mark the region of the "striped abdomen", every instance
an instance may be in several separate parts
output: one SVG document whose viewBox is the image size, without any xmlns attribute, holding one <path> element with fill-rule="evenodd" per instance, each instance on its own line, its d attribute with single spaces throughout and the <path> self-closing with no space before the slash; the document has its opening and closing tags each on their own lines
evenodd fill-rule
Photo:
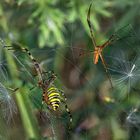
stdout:
<svg viewBox="0 0 140 140">
<path fill-rule="evenodd" d="M 45 102 L 48 106 L 50 108 L 54 111 L 56 111 L 59 107 L 60 103 L 64 103 L 66 111 L 68 114 L 70 119 L 69 120 L 71 124 L 72 122 L 72 116 L 70 111 L 66 103 L 66 99 L 67 100 L 64 94 L 64 93 L 59 90 L 54 86 L 50 86 L 47 91 L 48 92 L 44 92 L 43 95 L 43 102 L 41 103 Z M 71 126 L 68 127 L 71 128 Z"/>
<path fill-rule="evenodd" d="M 60 98 L 60 94 L 57 88 L 53 86 L 52 86 L 50 87 L 49 87 L 47 91 L 48 101 L 53 110 L 56 111 L 57 109 L 57 107 L 58 109 L 61 101 Z"/>
</svg>

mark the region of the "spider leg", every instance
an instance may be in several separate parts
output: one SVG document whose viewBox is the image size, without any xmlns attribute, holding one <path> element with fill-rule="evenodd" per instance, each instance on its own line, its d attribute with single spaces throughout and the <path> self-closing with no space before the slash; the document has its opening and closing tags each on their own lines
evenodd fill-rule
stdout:
<svg viewBox="0 0 140 140">
<path fill-rule="evenodd" d="M 7 89 L 12 90 L 10 91 L 15 92 L 20 88 L 15 88 L 15 89 L 8 87 Z"/>
<path fill-rule="evenodd" d="M 42 74 L 46 75 L 44 74 L 50 74 L 50 75 L 54 74 L 54 71 L 52 70 L 48 71 L 42 71 Z"/>
<path fill-rule="evenodd" d="M 84 51 L 86 52 L 82 52 L 78 55 L 81 56 L 90 56 L 93 51 Z"/>
<path fill-rule="evenodd" d="M 44 91 L 43 90 L 42 99 L 40 111 L 40 117 L 41 119 L 43 107 L 44 103 L 48 101 L 49 100 L 45 100 L 47 99 L 46 96 L 46 92 Z M 47 108 L 49 109 L 48 105 Z"/>
<path fill-rule="evenodd" d="M 34 65 L 34 67 L 36 70 L 39 77 L 39 80 L 42 81 L 43 81 L 42 72 L 41 68 L 40 68 L 39 64 L 36 59 L 35 59 L 27 48 L 21 48 L 23 52 L 26 52 L 27 53 L 29 57 L 32 61 Z"/>
<path fill-rule="evenodd" d="M 44 85 L 43 89 L 45 87 L 46 90 L 51 84 L 52 86 L 56 78 L 56 76 L 54 75 L 50 75 L 52 76 L 48 77 L 46 81 L 44 81 L 43 87 Z"/>
<path fill-rule="evenodd" d="M 102 55 L 102 53 L 99 54 L 103 65 L 107 76 L 109 80 L 111 87 L 113 90 L 113 85 L 111 80 L 111 76 L 108 70 L 106 69 L 108 68 L 106 63 Z"/>
<path fill-rule="evenodd" d="M 102 45 L 99 47 L 102 49 L 113 43 L 115 41 L 119 39 L 115 36 L 115 34 L 114 34 L 112 35 L 111 35 L 109 39 Z"/>
<path fill-rule="evenodd" d="M 36 88 L 36 86 L 32 86 L 29 90 L 31 91 Z"/>
<path fill-rule="evenodd" d="M 41 109 L 40 110 L 42 111 L 44 103 L 45 103 L 45 92 L 43 92 L 42 96 Z"/>
<path fill-rule="evenodd" d="M 68 114 L 70 119 L 69 120 L 70 125 L 69 123 L 69 129 L 71 129 L 72 125 L 72 115 L 69 109 L 67 104 L 66 103 L 67 99 L 63 91 L 61 90 L 58 91 L 60 92 L 62 96 L 61 101 L 65 106 L 66 111 Z"/>
<path fill-rule="evenodd" d="M 93 30 L 90 19 L 90 14 L 92 3 L 91 3 L 89 7 L 87 17 L 87 21 L 90 32 L 91 37 L 94 49 L 97 45 L 96 44 L 96 42 L 93 34 Z"/>
<path fill-rule="evenodd" d="M 9 50 L 17 51 L 21 51 L 28 54 L 29 58 L 30 58 L 34 65 L 34 67 L 39 77 L 39 81 L 43 81 L 42 72 L 41 68 L 40 68 L 39 64 L 36 59 L 35 59 L 27 48 L 22 47 L 21 48 L 19 44 L 14 44 L 16 43 L 12 44 L 12 46 L 3 46 L 5 47 Z"/>
</svg>

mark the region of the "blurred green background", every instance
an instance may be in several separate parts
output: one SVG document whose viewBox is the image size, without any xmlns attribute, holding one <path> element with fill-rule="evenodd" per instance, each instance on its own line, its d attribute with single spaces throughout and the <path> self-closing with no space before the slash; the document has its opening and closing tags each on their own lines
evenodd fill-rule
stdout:
<svg viewBox="0 0 140 140">
<path fill-rule="evenodd" d="M 91 0 L 54 0 L 50 1 L 44 0 L 0 0 L 0 36 L 1 40 L 0 53 L 0 140 L 13 140 L 17 139 L 22 140 L 72 140 L 140 140 L 140 109 L 139 111 L 140 73 L 139 48 L 140 42 L 139 38 L 140 34 L 140 0 L 92 0 L 93 4 L 91 10 L 91 22 L 93 26 L 94 34 L 97 44 L 101 45 L 107 40 L 112 33 L 116 32 L 121 39 L 108 47 L 104 49 L 104 57 L 108 65 L 108 70 L 111 75 L 114 88 L 112 90 L 104 69 L 100 60 L 98 65 L 93 64 L 93 55 L 79 57 L 79 53 L 82 49 L 89 50 L 93 50 L 92 42 L 91 40 L 87 22 L 87 13 Z M 68 130 L 69 117 L 62 103 L 58 112 L 55 113 L 48 110 L 44 107 L 41 118 L 40 116 L 41 98 L 42 93 L 37 84 L 37 77 L 31 61 L 25 53 L 8 51 L 2 46 L 6 45 L 10 45 L 14 42 L 18 42 L 24 47 L 28 47 L 35 58 L 46 71 L 53 70 L 57 75 L 57 79 L 55 82 L 56 87 L 64 91 L 67 98 L 67 103 L 71 111 L 73 118 L 72 130 Z M 16 92 L 11 90 L 17 88 L 20 87 Z"/>
</svg>

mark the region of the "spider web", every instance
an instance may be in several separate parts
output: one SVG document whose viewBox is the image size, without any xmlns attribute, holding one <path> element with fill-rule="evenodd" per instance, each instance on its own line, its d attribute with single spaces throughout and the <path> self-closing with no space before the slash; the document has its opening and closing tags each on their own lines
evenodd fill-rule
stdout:
<svg viewBox="0 0 140 140">
<path fill-rule="evenodd" d="M 81 58 L 78 56 L 79 52 L 75 48 L 73 49 L 66 47 L 67 50 L 65 52 L 64 48 L 57 48 L 51 49 L 47 48 L 40 50 L 42 49 L 30 50 L 33 55 L 39 62 L 44 71 L 51 70 L 55 68 L 55 72 L 59 75 L 55 84 L 60 88 L 65 89 L 66 94 L 69 98 L 68 99 L 68 104 L 72 110 L 74 125 L 72 132 L 72 139 L 87 139 L 96 138 L 101 133 L 105 136 L 106 134 L 111 135 L 110 129 L 115 129 L 115 128 L 119 129 L 119 126 L 121 126 L 116 118 L 117 114 L 112 113 L 119 110 L 121 113 L 121 102 L 116 102 L 116 98 L 112 96 L 113 100 L 108 98 L 104 99 L 105 96 L 112 97 L 108 93 L 109 90 L 105 88 L 107 84 L 105 83 L 104 77 L 103 71 L 99 64 L 96 69 L 93 64 L 92 59 L 86 58 Z M 45 115 L 48 119 L 50 123 L 45 123 L 45 125 L 50 124 L 49 126 L 52 132 L 51 137 L 55 138 L 59 133 L 63 135 L 63 139 L 68 139 L 67 131 L 69 131 L 64 127 L 67 125 L 67 121 L 68 117 L 63 107 L 59 109 L 60 113 L 63 113 L 59 116 L 58 114 L 50 114 L 45 108 Z M 13 55 L 14 58 L 18 63 L 20 67 L 21 75 L 25 82 L 30 82 L 33 86 L 37 83 L 37 79 L 33 77 L 34 73 L 32 69 L 33 65 L 30 59 L 25 56 L 28 54 L 18 52 Z M 35 90 L 31 91 L 34 95 L 31 95 L 31 99 L 36 108 L 39 109 L 41 104 L 41 92 L 38 86 Z M 113 55 L 112 60 L 113 62 L 116 61 L 120 62 L 123 67 L 127 66 L 126 70 L 133 70 L 133 63 L 125 61 L 121 59 L 118 59 L 117 55 L 115 59 Z M 76 27 L 73 30 L 73 24 L 72 24 L 70 44 L 71 48 L 77 40 L 75 37 Z M 62 62 L 58 61 L 56 67 L 52 64 L 59 58 Z M 62 84 L 61 79 L 62 75 L 67 80 L 63 80 L 66 86 Z M 65 134 L 61 133 L 62 132 L 61 127 L 67 133 Z M 112 69 L 113 65 L 112 63 L 108 68 Z M 111 124 L 107 121 L 109 117 L 111 120 Z M 28 76 L 34 81 L 36 82 L 32 82 L 32 80 L 28 80 Z M 86 63 L 89 67 L 84 67 Z M 27 75 L 22 75 L 25 71 Z M 68 69 L 65 67 L 68 67 L 70 71 L 68 73 Z M 123 107 L 124 111 L 127 108 Z M 119 46 L 122 46 L 120 42 Z M 66 81 L 70 81 L 67 84 Z M 110 47 L 115 46 L 114 44 Z M 93 133 L 92 136 L 89 134 Z M 61 73 L 58 72 L 61 71 Z"/>
<path fill-rule="evenodd" d="M 121 101 L 120 102 L 120 97 L 118 100 L 117 96 L 112 95 L 111 98 L 114 98 L 114 100 L 112 99 L 107 100 L 106 99 L 107 103 L 101 103 L 94 101 L 98 104 L 93 103 L 93 107 L 84 106 L 84 107 L 86 111 L 83 111 L 83 114 L 82 111 L 83 109 L 79 111 L 79 110 L 76 111 L 80 114 L 76 116 L 83 116 L 76 122 L 80 124 L 78 125 L 79 124 L 76 125 L 75 134 L 77 139 L 80 138 L 84 137 L 84 139 L 90 139 L 92 138 L 88 135 L 91 130 L 93 134 L 92 128 L 97 126 L 101 127 L 100 128 L 100 129 L 97 127 L 99 133 L 101 130 L 103 134 L 106 135 L 106 133 L 109 135 L 110 128 L 106 129 L 107 128 L 103 126 L 106 125 L 113 128 L 114 133 L 114 137 L 118 137 L 115 134 L 115 129 L 119 132 L 117 133 L 122 133 L 122 137 L 125 139 L 127 137 L 124 130 L 119 128 L 125 123 L 120 123 L 119 120 L 122 117 L 114 113 L 113 114 L 114 110 L 119 111 L 120 111 L 120 115 L 123 110 L 127 111 L 127 107 L 121 103 L 124 101 Z M 134 87 L 137 86 L 137 82 L 139 81 L 139 66 L 138 62 L 139 60 L 136 56 L 138 52 L 136 54 L 137 49 L 136 44 L 137 38 L 132 30 L 128 30 L 130 31 L 125 32 L 120 35 L 120 37 L 122 36 L 124 37 L 121 40 L 114 44 L 109 47 L 113 47 L 111 49 L 107 49 L 113 51 L 109 54 L 114 54 L 113 49 L 118 50 L 115 48 L 119 46 L 119 49 L 123 49 L 121 50 L 126 52 L 124 53 L 126 54 L 132 49 L 130 54 L 128 60 L 124 60 L 126 59 L 121 57 L 120 56 L 118 52 L 117 54 L 115 50 L 115 55 L 108 57 L 108 61 L 110 58 L 112 63 L 109 66 L 110 72 L 112 67 L 115 69 L 119 68 L 118 69 L 118 71 L 121 71 L 120 67 L 117 67 L 113 63 L 120 63 L 123 71 L 126 71 L 123 73 L 127 74 L 128 78 L 130 77 L 128 76 L 132 76 L 135 78 L 129 79 L 126 83 L 127 87 L 122 84 L 120 85 L 122 86 L 120 89 L 123 94 L 129 91 Z M 71 59 L 65 56 L 64 56 L 68 63 L 68 61 L 69 61 L 78 67 L 78 70 L 82 71 L 82 68 L 71 60 Z M 88 80 L 87 84 L 88 85 L 90 85 L 93 90 L 95 86 L 96 89 L 96 85 L 92 85 L 91 83 L 88 83 L 91 80 Z M 107 121 L 109 117 L 113 117 L 111 121 L 111 122 L 110 126 Z M 79 95 L 77 92 L 77 96 L 83 96 L 83 95 L 79 90 Z M 103 95 L 100 95 L 102 91 L 98 91 L 99 93 L 100 94 L 96 97 L 99 98 Z M 78 58 L 76 54 L 72 55 L 74 58 Z M 89 69 L 95 69 L 92 65 Z M 97 113 L 98 112 L 96 108 L 97 106 L 99 110 L 102 110 Z M 130 32 L 130 36 L 123 36 L 125 35 L 129 34 Z M 93 126 L 89 127 L 91 126 L 88 124 L 92 124 L 93 122 Z M 129 100 L 125 102 L 129 104 Z M 124 87 L 125 91 L 121 88 Z M 115 92 L 113 93 L 117 94 L 119 93 Z M 129 49 L 130 45 L 132 47 Z M 85 112 L 85 118 L 84 115 L 83 115 Z M 122 95 L 120 94 L 120 96 L 124 96 Z M 136 95 L 132 95 L 132 97 L 134 96 Z M 122 97 L 121 100 L 123 100 L 123 98 Z M 116 107 L 120 107 L 119 109 Z M 62 56 L 62 53 L 58 53 L 61 54 Z M 93 79 L 95 78 L 96 80 L 95 76 Z M 125 45 L 125 50 L 124 48 Z M 74 53 L 73 51 L 72 54 Z M 115 85 L 116 87 L 116 82 Z M 135 105 L 130 105 L 133 106 Z M 126 131 L 128 130 L 127 128 Z"/>
</svg>

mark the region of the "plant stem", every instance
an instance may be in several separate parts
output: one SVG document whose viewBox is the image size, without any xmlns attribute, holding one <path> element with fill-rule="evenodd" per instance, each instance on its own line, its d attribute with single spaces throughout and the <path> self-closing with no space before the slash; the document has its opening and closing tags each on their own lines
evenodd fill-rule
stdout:
<svg viewBox="0 0 140 140">
<path fill-rule="evenodd" d="M 21 89 L 19 89 L 16 94 L 16 99 L 17 103 L 20 113 L 21 117 L 25 130 L 27 138 L 27 139 L 31 139 L 38 140 L 40 139 L 39 130 L 37 125 L 37 121 L 34 114 L 32 113 L 31 108 L 31 104 L 29 100 L 28 95 L 27 89 L 23 88 Z M 7 50 L 6 52 L 6 56 L 11 77 L 14 82 L 14 86 L 15 84 L 18 88 L 20 83 L 21 86 L 22 81 L 21 81 L 18 79 L 19 75 L 17 72 L 17 67 L 15 62 L 13 58 L 13 56 L 11 56 L 11 55 Z"/>
</svg>

